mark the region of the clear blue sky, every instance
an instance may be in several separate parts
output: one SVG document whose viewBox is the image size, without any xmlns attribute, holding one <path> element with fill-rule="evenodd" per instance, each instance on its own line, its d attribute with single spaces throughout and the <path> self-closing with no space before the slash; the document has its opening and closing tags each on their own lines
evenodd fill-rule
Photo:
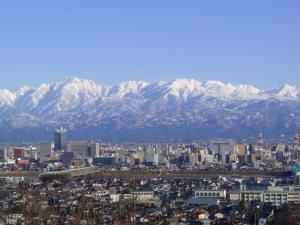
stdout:
<svg viewBox="0 0 300 225">
<path fill-rule="evenodd" d="M 193 78 L 201 81 L 214 80 L 236 83 L 248 83 L 263 89 L 271 88 L 286 83 L 300 85 L 300 1 L 270 0 L 235 1 L 229 0 L 193 0 L 135 0 L 109 0 L 105 1 L 95 0 L 60 0 L 42 1 L 38 0 L 14 1 L 0 1 L 0 88 L 4 87 L 14 89 L 23 85 L 35 86 L 43 82 L 53 81 L 70 76 L 77 76 L 94 80 L 106 84 L 115 84 L 121 81 L 141 79 L 151 81 L 164 79 L 169 80 L 180 77 Z"/>
</svg>

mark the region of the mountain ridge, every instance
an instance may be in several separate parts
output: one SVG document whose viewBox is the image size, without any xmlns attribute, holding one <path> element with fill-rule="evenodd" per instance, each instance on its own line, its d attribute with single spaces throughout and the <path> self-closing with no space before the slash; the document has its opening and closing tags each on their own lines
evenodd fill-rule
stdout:
<svg viewBox="0 0 300 225">
<path fill-rule="evenodd" d="M 63 125 L 69 129 L 71 137 L 124 140 L 165 139 L 181 138 L 186 139 L 208 138 L 222 136 L 242 137 L 255 136 L 259 131 L 263 131 L 272 136 L 287 135 L 300 128 L 300 87 L 288 85 L 269 90 L 260 90 L 253 86 L 245 84 L 233 85 L 229 83 L 225 84 L 219 81 L 207 81 L 203 83 L 193 79 L 179 79 L 168 81 L 147 82 L 143 81 L 126 81 L 114 86 L 98 84 L 91 80 L 82 79 L 75 77 L 71 77 L 54 82 L 42 84 L 35 88 L 31 87 L 22 87 L 13 92 L 6 89 L 0 89 L 0 141 L 23 140 L 34 140 L 52 138 L 51 132 L 56 126 Z M 21 130 L 28 133 L 26 137 L 22 137 L 22 133 L 18 134 Z"/>
<path fill-rule="evenodd" d="M 47 87 L 52 86 L 54 90 L 58 89 L 60 85 L 67 87 L 68 86 L 89 90 L 93 86 L 96 93 L 102 89 L 104 89 L 104 96 L 114 97 L 112 95 L 117 95 L 115 91 L 124 91 L 128 93 L 135 93 L 154 84 L 157 87 L 168 86 L 170 90 L 177 90 L 196 91 L 196 93 L 217 96 L 217 92 L 220 92 L 228 96 L 231 94 L 233 95 L 229 97 L 251 97 L 248 95 L 268 95 L 265 97 L 280 96 L 294 98 L 300 98 L 300 87 L 287 84 L 282 85 L 280 88 L 275 88 L 268 90 L 260 90 L 252 85 L 242 84 L 234 85 L 230 83 L 225 84 L 220 81 L 210 80 L 203 83 L 193 79 L 177 79 L 170 81 L 159 81 L 150 83 L 150 82 L 139 80 L 124 81 L 116 85 L 106 85 L 98 84 L 91 80 L 83 79 L 76 77 L 68 77 L 61 80 L 54 82 L 42 84 L 36 88 L 27 86 L 21 87 L 14 92 L 7 89 L 0 89 L 0 97 L 6 100 L 8 98 L 15 99 L 26 94 L 31 91 L 40 91 Z M 119 93 L 120 98 L 126 95 Z M 99 88 L 99 90 L 95 90 L 95 88 Z"/>
</svg>

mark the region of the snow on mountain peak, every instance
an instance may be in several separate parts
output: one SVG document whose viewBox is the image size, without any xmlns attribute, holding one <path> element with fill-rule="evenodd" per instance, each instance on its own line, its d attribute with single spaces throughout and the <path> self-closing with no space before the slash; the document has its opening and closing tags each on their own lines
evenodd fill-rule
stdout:
<svg viewBox="0 0 300 225">
<path fill-rule="evenodd" d="M 88 94 L 92 96 L 96 96 L 101 95 L 102 91 L 103 91 L 101 86 L 95 83 L 94 81 L 76 78 L 70 78 L 72 79 L 67 79 L 65 83 L 63 85 L 61 91 L 62 94 L 71 95 L 76 95 L 81 93 Z"/>
<path fill-rule="evenodd" d="M 264 126 L 267 117 L 270 125 L 268 129 L 277 130 L 273 125 L 272 121 L 280 121 L 281 125 L 277 128 L 285 127 L 289 129 L 293 126 L 300 127 L 300 88 L 288 85 L 269 91 L 261 91 L 250 85 L 243 84 L 235 85 L 218 81 L 208 81 L 204 83 L 191 79 L 178 79 L 171 81 L 160 81 L 149 83 L 142 81 L 133 81 L 123 82 L 114 86 L 109 86 L 98 84 L 93 81 L 72 77 L 55 82 L 42 84 L 36 88 L 23 87 L 12 93 L 6 89 L 0 90 L 0 121 L 4 126 L 4 132 L 8 127 L 12 129 L 16 127 L 28 128 L 35 127 L 43 127 L 50 128 L 59 124 L 64 123 L 71 128 L 80 127 L 84 129 L 79 131 L 84 134 L 84 130 L 92 127 L 95 132 L 99 127 L 100 135 L 103 128 L 108 129 L 107 135 L 119 128 L 125 134 L 126 129 L 132 130 L 138 128 L 138 132 L 134 131 L 133 133 L 143 133 L 143 128 L 150 129 L 145 133 L 151 133 L 153 127 L 163 132 L 167 131 L 162 127 L 167 126 L 168 134 L 173 126 L 177 134 L 179 129 L 188 129 L 188 132 L 179 132 L 188 135 L 194 133 L 201 135 L 211 131 L 215 133 L 219 131 L 222 136 L 225 130 L 230 131 L 234 129 L 234 133 L 241 133 Z M 251 127 L 245 126 L 245 124 L 254 125 Z M 204 130 L 199 134 L 199 128 Z M 193 129 L 197 132 L 189 132 Z"/>
<path fill-rule="evenodd" d="M 214 80 L 209 80 L 205 82 L 204 86 L 208 87 L 221 86 L 225 86 L 225 84 L 220 81 Z"/>
<path fill-rule="evenodd" d="M 127 82 L 122 82 L 118 85 L 115 86 L 110 90 L 109 95 L 112 96 L 119 98 L 121 98 L 129 94 L 136 94 L 140 92 L 141 90 L 149 85 L 149 83 L 145 81 L 125 81 Z"/>
<path fill-rule="evenodd" d="M 232 94 L 232 96 L 236 96 L 242 98 L 252 98 L 260 94 L 261 92 L 260 90 L 250 85 L 240 84 L 236 86 Z"/>
<path fill-rule="evenodd" d="M 219 81 L 207 81 L 204 85 L 206 92 L 207 95 L 216 97 L 227 98 L 233 97 L 234 98 L 249 98 L 260 97 L 260 95 L 258 95 L 262 92 L 258 89 L 250 85 L 243 84 L 233 85 L 231 83 L 225 84 Z"/>
<path fill-rule="evenodd" d="M 279 96 L 295 98 L 298 98 L 300 93 L 300 88 L 295 87 L 297 86 L 293 86 L 286 84 L 284 85 L 278 90 L 277 95 Z"/>
<path fill-rule="evenodd" d="M 90 105 L 94 103 L 98 100 L 103 96 L 107 94 L 109 87 L 100 85 L 91 80 L 79 79 L 81 78 L 68 78 L 59 82 L 55 83 L 50 86 L 50 91 L 55 97 L 59 101 L 57 104 L 57 108 L 59 111 L 77 107 L 81 105 Z"/>
<path fill-rule="evenodd" d="M 14 102 L 16 99 L 16 98 L 15 94 L 6 89 L 2 89 L 1 91 L 0 89 L 0 106 L 2 107 L 9 106 L 13 106 Z"/>
<path fill-rule="evenodd" d="M 269 91 L 261 91 L 253 86 L 244 84 L 234 85 L 229 83 L 225 84 L 219 81 L 209 81 L 202 83 L 193 79 L 178 79 L 170 81 L 160 81 L 149 83 L 145 81 L 130 81 L 122 82 L 117 85 L 113 86 L 100 85 L 91 80 L 82 79 L 75 77 L 70 77 L 51 83 L 42 84 L 36 88 L 24 87 L 20 88 L 14 93 L 6 89 L 0 90 L 0 106 L 4 107 L 13 106 L 21 110 L 28 108 L 42 112 L 49 112 L 68 111 L 74 109 L 80 110 L 84 106 L 97 107 L 96 103 L 105 102 L 111 103 L 117 99 L 121 101 L 125 96 L 127 100 L 140 100 L 139 104 L 143 102 L 150 102 L 156 100 L 160 105 L 160 99 L 168 104 L 184 102 L 195 97 L 200 101 L 202 98 L 211 97 L 226 100 L 241 99 L 245 100 L 258 99 L 263 99 L 271 97 L 300 98 L 300 88 L 289 85 L 284 85 L 283 87 Z"/>
<path fill-rule="evenodd" d="M 200 87 L 201 85 L 202 84 L 198 81 L 193 79 L 178 79 L 174 80 L 170 82 L 169 81 L 169 86 L 175 89 L 196 89 Z"/>
<path fill-rule="evenodd" d="M 220 97 L 228 97 L 232 94 L 235 89 L 235 88 L 233 85 L 229 84 L 225 85 L 225 84 L 219 81 L 207 81 L 204 85 L 205 90 L 205 94 L 209 96 Z"/>
<path fill-rule="evenodd" d="M 200 82 L 192 79 L 177 79 L 173 81 L 172 81 L 167 84 L 168 90 L 169 88 L 170 93 L 177 97 L 181 97 L 186 98 L 190 96 L 195 96 L 200 94 L 203 90 L 203 89 Z"/>
<path fill-rule="evenodd" d="M 16 98 L 21 97 L 19 96 L 23 96 L 28 92 L 32 90 L 32 88 L 27 86 L 22 86 L 24 87 L 20 87 L 15 93 Z"/>
<path fill-rule="evenodd" d="M 44 97 L 48 92 L 50 88 L 50 85 L 48 84 L 42 84 L 36 89 L 35 89 L 31 96 L 31 98 L 32 106 L 35 107 L 37 106 L 41 99 L 45 98 Z"/>
</svg>

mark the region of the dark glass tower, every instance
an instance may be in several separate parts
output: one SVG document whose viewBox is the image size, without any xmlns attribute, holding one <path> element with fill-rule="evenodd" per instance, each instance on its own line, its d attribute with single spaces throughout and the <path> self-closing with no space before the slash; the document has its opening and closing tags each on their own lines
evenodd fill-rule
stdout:
<svg viewBox="0 0 300 225">
<path fill-rule="evenodd" d="M 54 132 L 54 150 L 65 150 L 66 152 L 67 148 L 67 130 L 62 127 L 59 129 L 55 129 Z"/>
</svg>

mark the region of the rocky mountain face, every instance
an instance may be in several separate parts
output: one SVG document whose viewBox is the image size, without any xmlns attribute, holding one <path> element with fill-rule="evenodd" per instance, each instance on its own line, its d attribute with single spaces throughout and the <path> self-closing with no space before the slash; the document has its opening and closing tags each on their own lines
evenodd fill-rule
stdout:
<svg viewBox="0 0 300 225">
<path fill-rule="evenodd" d="M 0 142 L 25 141 L 51 140 L 53 128 L 62 125 L 69 129 L 70 138 L 91 139 L 110 141 L 178 141 L 214 138 L 248 138 L 255 137 L 260 130 L 270 137 L 278 137 L 284 135 L 290 135 L 300 129 L 300 87 L 285 85 L 279 88 L 263 91 L 249 85 L 240 84 L 240 85 L 225 84 L 218 81 L 208 81 L 204 83 L 190 79 L 179 79 L 171 81 L 161 81 L 150 83 L 143 81 L 130 81 L 121 83 L 115 86 L 100 85 L 92 81 L 76 78 L 68 78 L 53 83 L 43 84 L 36 88 L 23 87 L 14 92 L 4 89 L 0 91 Z"/>
</svg>

